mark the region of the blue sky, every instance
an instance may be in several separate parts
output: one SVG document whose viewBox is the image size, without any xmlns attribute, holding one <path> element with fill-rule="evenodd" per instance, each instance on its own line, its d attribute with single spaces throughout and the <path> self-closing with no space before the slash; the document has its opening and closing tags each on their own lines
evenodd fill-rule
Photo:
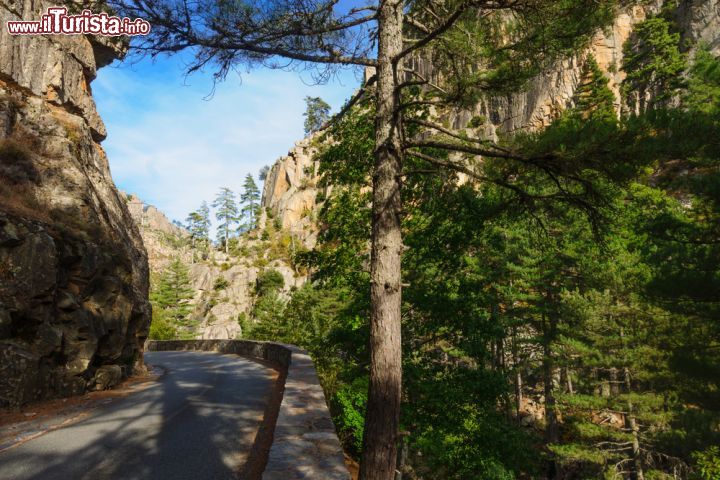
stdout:
<svg viewBox="0 0 720 480">
<path fill-rule="evenodd" d="M 211 203 L 218 189 L 224 186 L 239 191 L 247 172 L 257 177 L 260 167 L 273 163 L 303 137 L 304 96 L 322 96 L 337 111 L 359 85 L 359 72 L 343 71 L 325 85 L 313 85 L 311 74 L 260 69 L 241 74 L 231 73 L 225 81 L 217 85 L 213 98 L 205 99 L 212 90 L 212 72 L 198 73 L 188 78 L 183 76 L 183 61 L 180 56 L 149 61 L 116 63 L 100 70 L 92 86 L 98 109 L 107 127 L 109 137 L 102 143 L 108 154 L 114 182 L 124 191 L 137 194 L 146 202 L 156 206 L 171 218 L 181 221 L 204 200 Z"/>
</svg>

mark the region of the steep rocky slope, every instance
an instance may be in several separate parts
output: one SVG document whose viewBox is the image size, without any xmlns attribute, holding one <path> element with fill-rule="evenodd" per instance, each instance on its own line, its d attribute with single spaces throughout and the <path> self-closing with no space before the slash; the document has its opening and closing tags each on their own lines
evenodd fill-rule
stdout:
<svg viewBox="0 0 720 480">
<path fill-rule="evenodd" d="M 678 14 L 678 20 L 683 29 L 683 37 L 692 44 L 698 42 L 706 43 L 716 55 L 720 54 L 720 0 L 685 0 L 679 3 Z"/>
<path fill-rule="evenodd" d="M 107 159 L 99 143 L 107 135 L 91 95 L 90 84 L 99 68 L 122 55 L 123 47 L 110 41 L 79 36 L 9 36 L 2 27 L 0 37 L 0 406 L 17 405 L 36 399 L 77 394 L 100 383 L 104 387 L 141 364 L 141 355 L 150 320 L 147 256 L 126 205 L 112 182 Z M 35 18 L 51 4 L 34 0 L 0 1 L 0 25 L 10 20 Z"/>
<path fill-rule="evenodd" d="M 533 79 L 525 91 L 505 97 L 489 98 L 477 104 L 474 109 L 452 112 L 447 116 L 451 126 L 458 130 L 467 128 L 470 119 L 477 115 L 487 119 L 482 127 L 490 138 L 520 130 L 537 130 L 546 126 L 562 111 L 572 106 L 575 93 L 581 80 L 581 71 L 586 57 L 592 54 L 609 80 L 609 86 L 617 98 L 616 108 L 621 109 L 620 86 L 626 75 L 621 69 L 623 58 L 623 46 L 633 33 L 634 26 L 651 15 L 658 13 L 666 2 L 659 0 L 652 0 L 627 7 L 621 10 L 611 26 L 595 35 L 586 51 L 560 62 L 555 68 Z M 676 16 L 677 25 L 689 45 L 701 41 L 710 45 L 715 54 L 720 54 L 720 0 L 685 0 L 677 3 Z M 434 74 L 432 66 L 421 63 L 415 67 L 432 78 Z"/>
<path fill-rule="evenodd" d="M 147 204 L 136 195 L 120 192 L 126 203 L 133 221 L 139 230 L 148 256 L 150 272 L 160 272 L 172 261 L 177 258 L 189 264 L 192 260 L 192 254 L 188 240 L 190 235 L 186 230 L 170 221 L 165 214 L 152 205 Z"/>
<path fill-rule="evenodd" d="M 312 248 L 316 242 L 317 230 L 313 215 L 316 209 L 318 194 L 327 195 L 327 189 L 318 186 L 318 162 L 313 158 L 318 149 L 312 144 L 319 136 L 310 136 L 297 142 L 287 155 L 280 158 L 271 167 L 266 178 L 261 199 L 261 203 L 264 210 L 261 225 L 263 225 L 268 211 L 277 216 L 279 224 L 302 242 L 307 248 Z"/>
<path fill-rule="evenodd" d="M 201 322 L 198 329 L 198 339 L 210 339 L 243 338 L 242 324 L 245 321 L 253 321 L 252 308 L 257 300 L 257 279 L 263 272 L 276 271 L 283 277 L 283 285 L 280 291 L 281 297 L 287 298 L 292 290 L 299 287 L 307 280 L 307 276 L 293 268 L 291 258 L 290 233 L 286 230 L 275 230 L 270 226 L 271 233 L 262 235 L 260 230 L 240 239 L 238 250 L 229 255 L 219 252 L 213 253 L 208 261 L 196 263 L 190 267 L 190 276 L 196 291 L 194 316 Z"/>
<path fill-rule="evenodd" d="M 282 294 L 287 296 L 292 288 L 299 287 L 307 278 L 294 270 L 289 257 L 293 242 L 288 227 L 284 228 L 272 219 L 268 222 L 264 219 L 259 229 L 240 236 L 228 255 L 214 248 L 193 250 L 189 233 L 169 220 L 163 213 L 134 195 L 123 194 L 133 219 L 139 230 L 148 255 L 152 280 L 156 283 L 172 261 L 178 259 L 187 267 L 193 296 L 191 318 L 197 325 L 194 334 L 199 339 L 232 339 L 242 337 L 241 319 L 251 319 L 252 308 L 256 299 L 255 288 L 258 275 L 267 270 L 277 270 L 283 277 L 284 283 Z"/>
<path fill-rule="evenodd" d="M 616 108 L 620 108 L 620 86 L 625 76 L 621 69 L 624 43 L 632 34 L 634 25 L 660 10 L 664 1 L 654 0 L 627 7 L 620 11 L 612 26 L 596 34 L 587 51 L 559 63 L 556 67 L 533 79 L 523 92 L 484 99 L 470 109 L 436 113 L 441 120 L 456 130 L 465 130 L 473 117 L 485 118 L 485 122 L 476 132 L 495 140 L 500 136 L 520 130 L 536 130 L 548 125 L 560 112 L 572 106 L 574 95 L 580 81 L 583 61 L 591 53 L 609 79 L 609 85 L 618 99 Z M 318 206 L 315 198 L 327 196 L 328 192 L 318 190 L 317 164 L 313 159 L 312 137 L 298 142 L 288 153 L 273 164 L 266 180 L 262 198 L 263 207 L 268 208 L 281 219 L 281 223 L 295 233 L 310 247 L 315 243 L 317 229 L 311 219 Z M 700 41 L 709 45 L 715 54 L 720 54 L 720 0 L 685 0 L 678 3 L 677 22 L 685 39 L 692 43 Z M 407 66 L 417 71 L 424 77 L 442 84 L 430 61 L 415 57 Z"/>
</svg>

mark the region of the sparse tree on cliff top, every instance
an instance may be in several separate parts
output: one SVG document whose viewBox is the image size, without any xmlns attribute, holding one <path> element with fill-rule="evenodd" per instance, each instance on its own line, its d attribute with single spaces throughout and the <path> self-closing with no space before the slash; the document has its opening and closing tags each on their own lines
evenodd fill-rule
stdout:
<svg viewBox="0 0 720 480">
<path fill-rule="evenodd" d="M 192 243 L 193 253 L 193 262 L 194 260 L 195 254 L 194 250 L 199 242 L 206 243 L 209 239 L 209 229 L 211 224 L 209 208 L 206 202 L 203 202 L 199 209 L 190 213 L 186 219 L 186 227 L 190 234 Z"/>
<path fill-rule="evenodd" d="M 238 209 L 235 197 L 235 193 L 226 186 L 220 189 L 212 206 L 217 209 L 216 214 L 216 219 L 220 222 L 218 226 L 218 241 L 224 245 L 225 253 L 228 254 L 228 246 L 230 235 L 233 230 L 235 225 L 238 221 Z"/>
<path fill-rule="evenodd" d="M 373 67 L 375 72 L 338 116 L 342 115 L 365 94 L 373 94 L 375 106 L 375 160 L 372 176 L 371 300 L 370 381 L 360 478 L 364 480 L 392 480 L 395 474 L 401 394 L 401 257 L 404 246 L 401 233 L 403 160 L 411 156 L 428 165 L 422 170 L 447 169 L 471 174 L 465 163 L 448 160 L 447 152 L 460 152 L 470 157 L 493 157 L 533 167 L 556 180 L 557 191 L 548 198 L 553 201 L 578 203 L 584 200 L 574 192 L 587 186 L 577 175 L 579 165 L 548 155 L 535 159 L 494 145 L 486 139 L 454 135 L 441 125 L 425 120 L 427 107 L 471 103 L 484 91 L 515 88 L 525 79 L 553 63 L 560 56 L 582 47 L 595 29 L 613 19 L 615 0 L 529 0 L 371 1 L 350 7 L 335 0 L 270 0 L 262 2 L 210 0 L 112 0 L 111 4 L 125 15 L 144 18 L 154 25 L 150 35 L 137 40 L 136 50 L 153 54 L 176 53 L 190 47 L 195 57 L 188 69 L 190 73 L 214 64 L 217 68 L 215 76 L 220 80 L 237 67 L 302 68 L 315 66 L 319 80 L 326 80 L 340 66 Z M 431 56 L 436 66 L 447 72 L 445 86 L 407 67 L 405 60 Z M 534 195 L 513 184 L 514 177 L 496 181 L 532 203 Z M 409 98 L 422 87 L 424 95 Z M 482 68 L 478 68 L 478 58 L 486 59 Z"/>
<path fill-rule="evenodd" d="M 200 222 L 198 231 L 200 238 L 207 240 L 209 239 L 209 232 L 211 224 L 210 215 L 210 210 L 208 205 L 206 201 L 203 201 L 198 211 Z"/>
<path fill-rule="evenodd" d="M 248 230 L 255 228 L 257 221 L 257 217 L 259 210 L 260 192 L 254 179 L 251 174 L 247 174 L 245 180 L 243 193 L 240 195 L 241 211 L 243 217 L 248 219 L 248 224 L 242 224 L 240 228 L 245 228 Z"/>
<path fill-rule="evenodd" d="M 330 117 L 330 105 L 325 102 L 322 98 L 305 96 L 306 110 L 303 116 L 305 117 L 304 126 L 305 133 L 306 135 L 320 130 Z"/>
<path fill-rule="evenodd" d="M 260 181 L 264 182 L 266 179 L 268 175 L 270 170 L 270 166 L 266 165 L 260 169 L 259 173 L 259 177 Z"/>
</svg>

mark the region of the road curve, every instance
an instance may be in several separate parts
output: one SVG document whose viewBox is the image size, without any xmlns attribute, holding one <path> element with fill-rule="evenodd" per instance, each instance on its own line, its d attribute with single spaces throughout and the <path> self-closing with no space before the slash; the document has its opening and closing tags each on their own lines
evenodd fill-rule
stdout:
<svg viewBox="0 0 720 480">
<path fill-rule="evenodd" d="M 211 480 L 234 479 L 248 460 L 257 431 L 262 421 L 267 399 L 274 385 L 275 372 L 271 368 L 238 356 L 201 352 L 149 352 L 144 355 L 147 363 L 166 369 L 167 373 L 153 386 L 98 408 L 82 421 L 48 433 L 28 442 L 0 453 L 0 480 L 130 480 L 134 479 Z"/>
</svg>

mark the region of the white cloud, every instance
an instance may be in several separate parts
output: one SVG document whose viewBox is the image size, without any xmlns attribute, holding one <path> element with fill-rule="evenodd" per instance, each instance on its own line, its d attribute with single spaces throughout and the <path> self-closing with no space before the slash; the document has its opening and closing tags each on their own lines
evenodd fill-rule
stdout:
<svg viewBox="0 0 720 480">
<path fill-rule="evenodd" d="M 185 86 L 177 61 L 166 60 L 152 66 L 148 61 L 134 66 L 102 69 L 93 87 L 95 99 L 108 130 L 108 137 L 103 144 L 108 154 L 114 180 L 121 189 L 134 193 L 164 211 L 170 218 L 182 220 L 204 200 L 211 202 L 219 188 L 226 186 L 238 191 L 247 173 L 256 175 L 261 167 L 272 163 L 302 137 L 304 99 L 306 95 L 321 96 L 337 110 L 358 84 L 354 72 L 342 73 L 341 80 L 322 86 L 309 86 L 295 73 L 278 71 L 260 70 L 244 75 L 241 83 L 237 77 L 229 77 L 227 81 L 218 85 L 214 95 L 209 101 L 203 99 L 211 90 L 212 83 L 209 76 L 193 76 Z"/>
</svg>

